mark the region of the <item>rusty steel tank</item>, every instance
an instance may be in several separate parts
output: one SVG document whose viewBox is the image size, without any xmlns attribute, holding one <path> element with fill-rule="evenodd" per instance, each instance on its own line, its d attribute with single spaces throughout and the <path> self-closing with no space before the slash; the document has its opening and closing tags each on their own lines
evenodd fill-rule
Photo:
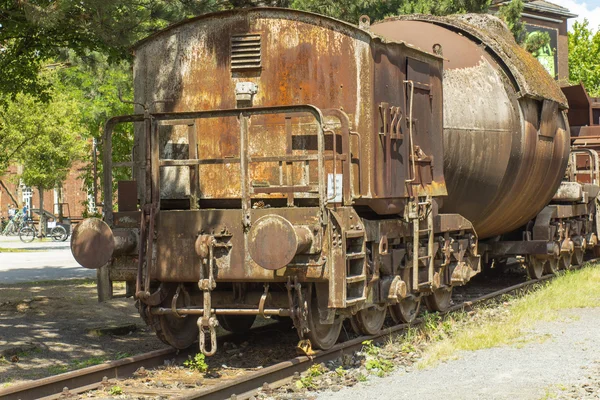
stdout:
<svg viewBox="0 0 600 400">
<path fill-rule="evenodd" d="M 442 212 L 460 214 L 472 222 L 481 240 L 516 230 L 533 218 L 549 203 L 560 184 L 568 162 L 570 137 L 566 116 L 567 102 L 558 84 L 529 53 L 516 44 L 510 32 L 501 20 L 490 15 L 468 14 L 448 17 L 413 15 L 390 18 L 370 26 L 371 31 L 390 40 L 401 40 L 442 56 L 444 60 L 443 91 L 444 101 L 444 170 L 448 193 L 441 208 Z"/>
</svg>

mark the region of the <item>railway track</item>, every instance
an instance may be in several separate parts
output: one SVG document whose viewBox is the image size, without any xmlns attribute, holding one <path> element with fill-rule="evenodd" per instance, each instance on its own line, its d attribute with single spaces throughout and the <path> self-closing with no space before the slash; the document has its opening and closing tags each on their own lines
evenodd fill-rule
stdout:
<svg viewBox="0 0 600 400">
<path fill-rule="evenodd" d="M 68 397 L 113 385 L 109 380 L 130 378 L 141 367 L 148 369 L 162 366 L 167 362 L 181 362 L 197 352 L 193 346 L 185 351 L 178 351 L 174 349 L 163 349 L 123 359 L 9 387 L 0 391 L 0 398 L 9 400 L 16 399 L 56 399 Z M 398 334 L 407 328 L 410 324 L 401 324 L 383 329 L 378 335 L 357 337 L 338 344 L 326 351 L 317 351 L 311 356 L 298 356 L 284 361 L 202 389 L 182 390 L 177 398 L 189 400 L 202 398 L 207 400 L 229 398 L 246 399 L 256 394 L 260 388 L 272 390 L 291 382 L 295 376 L 316 363 L 322 363 L 334 360 L 345 354 L 351 354 L 361 349 L 365 340 L 382 341 L 392 334 Z M 556 275 L 546 275 L 541 278 L 526 281 L 472 298 L 463 301 L 451 307 L 445 314 L 470 308 L 477 304 L 488 301 L 503 295 L 529 288 L 538 283 L 552 279 Z M 220 336 L 219 341 L 223 343 L 237 336 L 231 335 Z M 254 329 L 252 332 L 274 328 L 272 324 Z M 587 262 L 599 262 L 600 258 L 594 258 Z M 421 323 L 422 319 L 417 319 L 412 325 Z"/>
</svg>

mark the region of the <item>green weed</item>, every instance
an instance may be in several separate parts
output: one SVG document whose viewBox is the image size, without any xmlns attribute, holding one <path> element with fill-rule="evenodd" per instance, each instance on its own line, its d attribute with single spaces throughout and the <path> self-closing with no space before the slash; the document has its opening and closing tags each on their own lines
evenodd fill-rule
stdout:
<svg viewBox="0 0 600 400">
<path fill-rule="evenodd" d="M 116 396 L 114 395 L 119 395 L 123 394 L 123 391 L 121 387 L 117 386 L 112 386 L 109 392 L 110 395 Z"/>
<path fill-rule="evenodd" d="M 201 353 L 199 353 L 194 356 L 194 358 L 190 358 L 184 362 L 184 366 L 185 366 L 194 371 L 202 372 L 202 373 L 207 371 L 208 369 L 208 365 L 205 360 L 205 355 Z"/>
</svg>

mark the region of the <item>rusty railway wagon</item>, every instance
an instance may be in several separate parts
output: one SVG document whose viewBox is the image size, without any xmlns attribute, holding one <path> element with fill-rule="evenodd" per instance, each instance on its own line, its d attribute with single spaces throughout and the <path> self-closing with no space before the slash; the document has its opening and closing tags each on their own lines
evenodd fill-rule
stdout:
<svg viewBox="0 0 600 400">
<path fill-rule="evenodd" d="M 142 317 L 165 343 L 183 349 L 199 339 L 201 351 L 208 356 L 216 351 L 216 325 L 237 333 L 250 329 L 256 317 L 291 317 L 301 339 L 316 348 L 328 349 L 337 341 L 344 319 L 349 318 L 356 332 L 369 335 L 380 330 L 388 312 L 395 321 L 413 321 L 423 301 L 432 311 L 449 308 L 453 286 L 464 285 L 487 264 L 524 254 L 533 277 L 578 263 L 580 251 L 597 242 L 593 233 L 597 185 L 563 181 L 569 157 L 569 134 L 564 95 L 539 64 L 513 42 L 503 25 L 491 15 L 438 18 L 415 16 L 388 19 L 371 26 L 368 17 L 361 17 L 359 27 L 319 15 L 284 9 L 257 8 L 205 15 L 176 24 L 140 42 L 135 48 L 134 89 L 137 114 L 112 118 L 106 125 L 104 140 L 104 220 L 88 219 L 79 225 L 73 235 L 72 252 L 81 266 L 103 269 L 112 279 L 130 281 Z M 131 163 L 112 163 L 113 127 L 123 123 L 134 123 L 135 145 Z M 131 167 L 133 180 L 118 182 L 115 206 L 111 170 Z"/>
</svg>

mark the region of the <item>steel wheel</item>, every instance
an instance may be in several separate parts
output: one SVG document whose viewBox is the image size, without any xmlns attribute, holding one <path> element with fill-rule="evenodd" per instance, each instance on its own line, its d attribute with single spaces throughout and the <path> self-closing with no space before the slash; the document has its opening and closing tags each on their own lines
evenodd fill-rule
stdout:
<svg viewBox="0 0 600 400">
<path fill-rule="evenodd" d="M 53 241 L 65 241 L 67 237 L 67 233 L 65 228 L 61 226 L 57 226 L 51 229 L 50 235 Z"/>
<path fill-rule="evenodd" d="M 313 292 L 308 303 L 308 313 L 307 320 L 309 331 L 306 336 L 310 341 L 313 349 L 316 348 L 326 350 L 332 347 L 337 341 L 341 331 L 343 320 L 337 316 L 332 324 L 321 324 L 315 290 Z"/>
<path fill-rule="evenodd" d="M 221 327 L 226 330 L 233 333 L 239 334 L 244 333 L 250 330 L 256 318 L 256 315 L 217 315 L 217 318 Z"/>
<path fill-rule="evenodd" d="M 573 267 L 579 267 L 583 264 L 585 251 L 581 248 L 576 248 L 573 253 L 571 258 L 571 262 Z"/>
<path fill-rule="evenodd" d="M 372 335 L 378 333 L 381 329 L 385 320 L 386 314 L 386 307 L 381 307 L 374 306 L 360 310 L 354 315 L 352 316 L 351 321 L 353 328 L 357 334 Z"/>
<path fill-rule="evenodd" d="M 19 233 L 19 237 L 22 242 L 28 243 L 33 241 L 35 237 L 36 233 L 34 229 L 29 227 L 24 227 L 20 229 Z"/>
<path fill-rule="evenodd" d="M 395 323 L 412 323 L 416 318 L 418 314 L 420 306 L 421 301 L 413 296 L 411 296 L 402 300 L 397 304 L 389 306 L 390 317 L 391 316 Z"/>
<path fill-rule="evenodd" d="M 152 315 L 153 327 L 159 339 L 177 349 L 184 349 L 190 347 L 199 337 L 199 329 L 197 325 L 197 316 L 190 315 L 178 317 L 174 315 Z M 160 306 L 171 309 L 172 302 L 177 290 L 177 283 L 168 287 L 168 293 Z M 181 291 L 176 301 L 177 308 L 186 306 L 185 295 Z"/>
<path fill-rule="evenodd" d="M 547 260 L 538 258 L 533 256 L 529 256 L 527 262 L 527 268 L 530 278 L 535 279 L 540 279 L 543 275 L 544 271 L 546 267 Z"/>
<path fill-rule="evenodd" d="M 544 267 L 544 273 L 547 274 L 552 274 L 556 275 L 557 274 L 559 270 L 558 265 L 558 258 L 554 257 L 549 257 L 551 258 L 548 258 L 547 262 Z"/>
<path fill-rule="evenodd" d="M 571 258 L 572 258 L 571 254 L 567 253 L 563 253 L 559 256 L 558 261 L 558 266 L 559 270 L 570 269 L 571 265 Z"/>
<path fill-rule="evenodd" d="M 432 311 L 438 311 L 442 312 L 450 308 L 451 303 L 452 291 L 451 285 L 450 287 L 442 288 L 436 290 L 431 294 L 425 297 L 425 301 L 428 308 Z"/>
</svg>

